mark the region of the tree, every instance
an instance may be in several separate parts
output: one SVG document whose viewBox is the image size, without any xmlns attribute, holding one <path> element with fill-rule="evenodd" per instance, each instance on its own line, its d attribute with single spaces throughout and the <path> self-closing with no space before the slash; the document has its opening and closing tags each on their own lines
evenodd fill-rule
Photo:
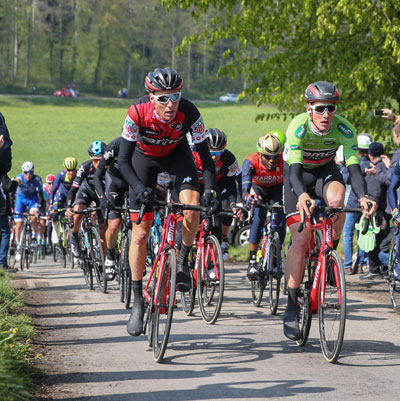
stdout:
<svg viewBox="0 0 400 401">
<path fill-rule="evenodd" d="M 334 82 L 338 87 L 342 96 L 341 113 L 345 115 L 361 130 L 368 130 L 377 134 L 384 127 L 385 121 L 372 117 L 372 109 L 386 106 L 397 110 L 400 103 L 400 3 L 395 0 L 355 0 L 351 2 L 344 0 L 295 0 L 287 1 L 263 0 L 161 0 L 162 4 L 170 8 L 175 6 L 190 10 L 194 19 L 207 12 L 217 16 L 209 19 L 208 24 L 199 34 L 186 37 L 179 48 L 180 52 L 184 51 L 189 45 L 207 38 L 212 43 L 220 39 L 236 38 L 239 45 L 225 51 L 224 55 L 229 61 L 219 69 L 219 75 L 228 74 L 233 77 L 244 75 L 247 85 L 241 96 L 249 97 L 259 105 L 266 103 L 273 103 L 281 110 L 304 111 L 303 95 L 305 87 L 311 82 L 322 80 Z"/>
</svg>

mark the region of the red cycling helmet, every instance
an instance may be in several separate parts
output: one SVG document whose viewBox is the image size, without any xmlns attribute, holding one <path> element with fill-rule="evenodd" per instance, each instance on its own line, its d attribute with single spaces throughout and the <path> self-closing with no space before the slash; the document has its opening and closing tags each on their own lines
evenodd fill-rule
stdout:
<svg viewBox="0 0 400 401">
<path fill-rule="evenodd" d="M 56 178 L 55 176 L 56 175 L 50 174 L 46 176 L 46 182 L 49 184 L 54 182 Z"/>
</svg>

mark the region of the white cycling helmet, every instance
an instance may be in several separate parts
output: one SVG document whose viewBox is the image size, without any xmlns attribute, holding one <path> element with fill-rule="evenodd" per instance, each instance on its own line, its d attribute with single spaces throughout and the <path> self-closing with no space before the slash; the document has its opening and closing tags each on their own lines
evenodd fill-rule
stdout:
<svg viewBox="0 0 400 401">
<path fill-rule="evenodd" d="M 34 164 L 32 162 L 28 161 L 27 161 L 22 164 L 22 172 L 29 172 L 34 171 Z"/>
<path fill-rule="evenodd" d="M 368 134 L 366 133 L 362 133 L 357 136 L 357 145 L 359 149 L 365 149 L 367 150 L 372 142 L 372 137 Z"/>
</svg>

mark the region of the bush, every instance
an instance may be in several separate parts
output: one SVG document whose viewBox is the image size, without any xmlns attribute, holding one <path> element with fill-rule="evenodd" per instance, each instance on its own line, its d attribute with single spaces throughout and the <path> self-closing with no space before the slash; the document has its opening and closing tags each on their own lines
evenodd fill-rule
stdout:
<svg viewBox="0 0 400 401">
<path fill-rule="evenodd" d="M 31 363 L 33 356 L 33 352 L 31 346 L 31 340 L 34 335 L 34 329 L 28 316 L 21 312 L 23 293 L 15 290 L 9 285 L 10 276 L 0 270 L 0 400 L 4 401 L 23 400 L 32 400 L 36 399 L 29 393 L 33 390 L 32 379 L 35 370 Z"/>
</svg>

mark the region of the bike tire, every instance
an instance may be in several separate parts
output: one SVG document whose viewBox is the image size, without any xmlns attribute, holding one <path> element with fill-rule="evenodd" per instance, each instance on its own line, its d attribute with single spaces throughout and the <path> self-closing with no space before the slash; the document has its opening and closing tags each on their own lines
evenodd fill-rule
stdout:
<svg viewBox="0 0 400 401">
<path fill-rule="evenodd" d="M 319 326 L 321 349 L 326 360 L 331 363 L 336 363 L 340 353 L 342 346 L 344 335 L 346 319 L 346 293 L 344 267 L 340 256 L 337 251 L 333 250 L 327 256 L 327 270 L 325 282 L 320 282 L 318 301 L 318 310 Z M 334 274 L 334 285 L 330 285 L 329 270 L 333 270 Z M 325 286 L 325 298 L 323 303 L 321 299 L 322 286 Z"/>
<path fill-rule="evenodd" d="M 27 228 L 23 227 L 20 237 L 20 243 L 19 247 L 20 257 L 19 266 L 21 271 L 25 270 L 24 269 L 25 262 L 26 246 L 26 229 Z"/>
<path fill-rule="evenodd" d="M 86 285 L 89 290 L 94 290 L 93 273 L 91 262 L 89 259 L 88 255 L 88 251 L 85 246 L 85 243 L 84 234 L 80 228 L 78 235 L 79 241 L 79 245 L 82 251 L 81 260 L 81 266 L 83 273 Z"/>
<path fill-rule="evenodd" d="M 281 246 L 279 236 L 277 232 L 274 232 L 273 236 L 268 252 L 268 263 L 269 285 L 269 303 L 271 314 L 274 315 L 276 314 L 279 305 L 280 289 L 280 284 L 282 275 L 281 264 Z"/>
<path fill-rule="evenodd" d="M 129 310 L 130 306 L 132 295 L 132 282 L 130 266 L 129 261 L 129 250 L 131 239 L 131 234 L 132 236 L 131 230 L 129 230 L 125 244 L 123 252 L 123 259 L 124 269 L 123 267 L 124 281 L 125 304 L 125 308 Z"/>
<path fill-rule="evenodd" d="M 27 270 L 29 269 L 32 261 L 33 256 L 32 252 L 32 233 L 30 232 L 26 232 L 25 245 L 25 265 Z"/>
<path fill-rule="evenodd" d="M 73 256 L 72 245 L 72 230 L 67 224 L 66 232 L 65 243 L 66 257 L 70 265 L 71 269 L 74 269 L 75 265 L 74 254 Z"/>
<path fill-rule="evenodd" d="M 195 279 L 193 275 L 194 274 L 194 270 L 196 258 L 196 254 L 197 248 L 196 246 L 192 246 L 188 259 L 189 263 L 189 270 L 191 283 L 190 290 L 186 292 L 180 292 L 181 296 L 181 301 L 183 313 L 187 316 L 191 316 L 193 312 L 195 304 L 196 290 L 197 287 Z"/>
<path fill-rule="evenodd" d="M 107 281 L 104 276 L 104 255 L 100 237 L 98 230 L 94 227 L 92 227 L 91 232 L 91 241 L 90 245 L 92 250 L 89 250 L 89 254 L 93 268 L 97 284 L 100 290 L 105 293 L 107 292 Z"/>
<path fill-rule="evenodd" d="M 158 297 L 155 301 L 154 321 L 153 330 L 153 357 L 156 362 L 162 362 L 168 342 L 171 327 L 174 308 L 175 304 L 176 286 L 176 250 L 172 248 L 165 252 L 165 262 L 158 278 L 160 284 Z"/>
<path fill-rule="evenodd" d="M 205 261 L 201 261 L 202 257 L 200 256 L 197 279 L 197 287 L 198 301 L 202 318 L 206 324 L 214 324 L 218 318 L 221 310 L 223 300 L 225 275 L 224 274 L 224 263 L 220 244 L 217 238 L 213 235 L 208 235 L 205 241 Z M 215 279 L 210 278 L 209 274 L 212 270 L 215 275 Z M 205 267 L 205 271 L 202 271 L 201 265 Z"/>
<path fill-rule="evenodd" d="M 389 291 L 392 307 L 395 312 L 400 313 L 400 282 L 395 279 L 393 272 L 393 267 L 397 256 L 396 243 L 396 238 L 394 237 L 391 242 L 389 253 L 389 264 L 388 269 L 386 275 L 386 279 L 389 286 Z"/>
<path fill-rule="evenodd" d="M 15 268 L 16 262 L 16 256 L 17 248 L 15 238 L 15 230 L 13 229 L 11 233 L 10 238 L 9 247 L 7 253 L 7 262 L 10 268 L 13 269 Z"/>
<path fill-rule="evenodd" d="M 299 327 L 301 335 L 300 339 L 296 341 L 297 345 L 301 346 L 305 346 L 308 340 L 312 319 L 312 314 L 310 310 L 310 291 L 312 283 L 312 278 L 310 272 L 309 259 L 306 263 L 305 275 L 301 284 L 298 291 L 298 296 L 299 320 Z"/>
</svg>

